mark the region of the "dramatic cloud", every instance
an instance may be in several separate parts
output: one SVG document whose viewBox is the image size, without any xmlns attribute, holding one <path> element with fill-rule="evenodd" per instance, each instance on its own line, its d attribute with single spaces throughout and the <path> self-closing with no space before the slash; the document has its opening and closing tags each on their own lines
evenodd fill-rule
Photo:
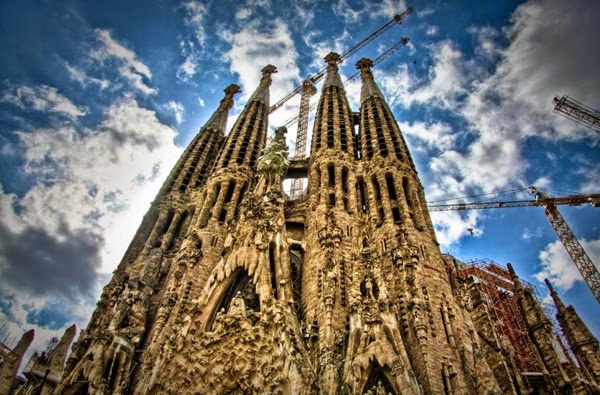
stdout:
<svg viewBox="0 0 600 395">
<path fill-rule="evenodd" d="M 356 3 L 351 4 L 346 0 L 338 0 L 332 7 L 335 14 L 343 18 L 346 23 L 357 23 L 360 21 L 367 19 L 372 19 L 383 16 L 391 18 L 396 15 L 404 11 L 408 8 L 404 0 L 399 0 L 367 1 L 359 4 L 362 6 L 358 7 L 357 8 Z"/>
<path fill-rule="evenodd" d="M 245 24 L 239 32 L 225 31 L 222 38 L 231 45 L 231 49 L 224 53 L 224 58 L 230 62 L 230 70 L 238 75 L 242 90 L 242 97 L 240 102 L 246 101 L 257 87 L 261 78 L 261 69 L 268 64 L 274 64 L 278 69 L 278 73 L 271 76 L 274 82 L 270 89 L 271 105 L 283 97 L 301 81 L 298 67 L 296 63 L 298 55 L 288 25 L 278 18 L 277 20 L 262 23 L 257 20 Z M 270 125 L 281 125 L 288 119 L 298 113 L 299 96 L 295 100 L 271 115 L 269 120 Z M 295 140 L 293 132 L 288 135 L 290 139 Z"/>
<path fill-rule="evenodd" d="M 156 89 L 149 86 L 147 82 L 152 79 L 152 74 L 148 66 L 138 59 L 135 52 L 116 41 L 108 30 L 96 29 L 95 34 L 100 46 L 92 52 L 92 58 L 101 62 L 105 62 L 109 60 L 114 60 L 118 65 L 119 74 L 130 83 L 132 87 L 145 94 L 153 94 L 158 93 Z"/>
<path fill-rule="evenodd" d="M 79 328 L 83 328 L 92 312 L 101 289 L 120 260 L 139 223 L 165 176 L 160 169 L 170 169 L 182 151 L 174 145 L 175 131 L 159 122 L 154 111 L 141 107 L 132 97 L 124 96 L 107 108 L 102 121 L 91 130 L 69 120 L 46 129 L 40 128 L 18 133 L 19 142 L 13 151 L 23 153 L 25 175 L 38 182 L 22 196 L 5 192 L 0 184 L 0 298 L 0 321 L 9 323 L 7 330 L 17 334 L 35 325 L 36 335 L 31 351 L 44 348 L 51 337 L 60 335 L 64 326 L 76 322 Z"/>
<path fill-rule="evenodd" d="M 158 121 L 154 112 L 142 107 L 130 96 L 117 101 L 106 110 L 104 120 L 93 130 L 75 128 L 66 124 L 50 129 L 38 129 L 18 134 L 28 176 L 40 181 L 22 197 L 11 194 L 0 193 L 0 224 L 4 236 L 0 251 L 0 262 L 6 273 L 0 276 L 5 287 L 28 289 L 35 295 L 47 295 L 90 291 L 99 271 L 110 272 L 117 264 L 138 224 L 160 185 L 157 175 L 161 168 L 170 169 L 181 151 L 173 143 L 175 132 Z"/>
<path fill-rule="evenodd" d="M 483 193 L 491 193 L 528 185 L 534 180 L 526 180 L 531 161 L 524 154 L 525 141 L 533 137 L 549 140 L 574 140 L 593 137 L 574 124 L 552 113 L 551 100 L 555 94 L 568 93 L 584 101 L 592 101 L 600 90 L 600 81 L 597 77 L 597 71 L 600 67 L 600 55 L 588 51 L 598 45 L 598 30 L 592 20 L 584 15 L 594 11 L 586 4 L 568 4 L 558 1 L 530 1 L 518 7 L 504 33 L 487 27 L 469 29 L 476 43 L 474 58 L 467 58 L 453 41 L 445 40 L 429 46 L 432 62 L 425 77 L 417 77 L 410 68 L 403 64 L 391 72 L 375 72 L 392 105 L 437 108 L 440 114 L 446 112 L 463 120 L 466 127 L 460 132 L 438 127 L 432 121 L 405 123 L 400 125 L 412 143 L 426 152 L 428 167 L 422 176 L 427 180 L 427 191 L 429 200 Z M 585 180 L 581 189 L 589 192 L 598 186 L 595 178 L 585 176 L 593 173 L 594 164 L 582 158 L 581 174 Z M 563 37 L 579 37 L 576 43 Z M 508 46 L 501 46 L 503 37 L 509 42 Z M 586 59 L 576 63 L 572 59 Z M 441 237 L 450 241 L 456 238 Z"/>
<path fill-rule="evenodd" d="M 399 122 L 400 128 L 404 135 L 416 142 L 417 147 L 424 145 L 432 149 L 446 150 L 454 147 L 457 134 L 449 124 L 438 122 L 430 124 L 426 124 L 422 122 L 407 123 L 405 122 Z"/>
<path fill-rule="evenodd" d="M 483 230 L 477 226 L 478 211 L 472 211 L 464 213 L 453 211 L 435 212 L 431 213 L 432 220 L 434 224 L 438 241 L 443 252 L 444 251 L 455 252 L 456 243 L 463 237 L 467 236 L 472 237 L 479 237 L 483 234 Z M 473 229 L 473 234 L 470 233 L 468 229 Z"/>
<path fill-rule="evenodd" d="M 207 12 L 207 6 L 199 1 L 192 0 L 185 2 L 182 6 L 185 11 L 185 23 L 194 29 L 196 40 L 202 45 L 204 44 L 206 37 L 205 35 L 204 22 Z"/>
<path fill-rule="evenodd" d="M 105 79 L 101 79 L 87 75 L 81 70 L 69 64 L 64 64 L 71 78 L 79 83 L 84 86 L 91 84 L 97 84 L 102 91 L 110 86 L 110 82 Z"/>
<path fill-rule="evenodd" d="M 74 105 L 68 98 L 58 92 L 56 88 L 44 85 L 33 87 L 18 85 L 9 85 L 7 90 L 2 97 L 1 100 L 5 102 L 10 103 L 24 110 L 34 110 L 47 113 L 52 113 L 64 116 L 68 118 L 75 119 L 86 114 L 86 108 Z"/>
<path fill-rule="evenodd" d="M 168 109 L 173 112 L 175 116 L 177 124 L 181 124 L 183 117 L 184 108 L 182 104 L 174 101 L 170 101 L 167 105 Z"/>
<path fill-rule="evenodd" d="M 542 270 L 533 276 L 542 283 L 547 277 L 553 285 L 562 291 L 566 291 L 573 287 L 576 282 L 584 280 L 560 240 L 549 244 L 540 252 L 539 257 L 542 263 Z M 586 240 L 579 240 L 582 246 L 590 258 L 592 262 L 600 262 L 600 239 L 588 241 Z"/>
</svg>

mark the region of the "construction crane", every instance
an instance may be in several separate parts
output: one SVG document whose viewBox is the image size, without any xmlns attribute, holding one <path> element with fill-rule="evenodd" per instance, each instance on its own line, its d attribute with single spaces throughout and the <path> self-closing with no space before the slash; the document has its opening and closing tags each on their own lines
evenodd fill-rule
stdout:
<svg viewBox="0 0 600 395">
<path fill-rule="evenodd" d="M 299 120 L 294 154 L 292 158 L 297 159 L 301 159 L 305 157 L 306 151 L 306 142 L 308 130 L 308 121 L 310 109 L 310 99 L 316 92 L 315 84 L 325 77 L 328 67 L 324 67 L 304 80 L 301 85 L 295 88 L 269 108 L 269 115 L 280 108 L 287 102 L 298 94 L 301 93 L 301 99 L 298 120 Z M 414 11 L 410 7 L 400 14 L 395 15 L 393 19 L 388 22 L 377 30 L 343 53 L 340 57 L 340 63 L 352 55 L 396 24 L 401 24 L 404 19 Z M 302 191 L 302 179 L 293 179 L 291 187 L 290 194 L 293 199 L 298 197 Z"/>
<path fill-rule="evenodd" d="M 555 106 L 554 111 L 590 129 L 600 133 L 600 112 L 573 99 L 566 95 L 559 98 L 558 96 L 554 97 L 553 102 Z"/>
<path fill-rule="evenodd" d="M 586 203 L 590 203 L 594 207 L 600 207 L 600 194 L 582 195 L 576 195 L 552 198 L 541 192 L 536 187 L 530 187 L 530 192 L 536 196 L 536 200 L 526 200 L 497 202 L 482 202 L 434 205 L 428 205 L 429 212 L 438 211 L 463 210 L 479 209 L 506 208 L 537 206 L 543 206 L 545 209 L 545 214 L 553 228 L 587 284 L 595 298 L 600 304 L 600 273 L 587 254 L 560 213 L 557 207 L 559 205 L 577 206 Z"/>
<path fill-rule="evenodd" d="M 411 40 L 407 37 L 402 37 L 402 39 L 398 42 L 389 48 L 375 59 L 373 61 L 373 66 L 375 66 L 381 62 L 386 59 L 399 49 L 408 44 Z M 299 120 L 300 114 L 298 114 L 290 118 L 284 123 L 284 127 L 288 128 L 295 124 Z M 360 75 L 360 71 L 358 71 L 342 83 L 345 85 L 357 79 Z M 311 113 L 316 107 L 318 103 L 313 103 L 309 108 L 308 113 Z M 307 122 L 309 117 L 306 117 Z M 298 127 L 300 130 L 300 125 Z M 302 101 L 301 106 L 302 108 Z"/>
<path fill-rule="evenodd" d="M 388 22 L 380 28 L 346 51 L 342 54 L 339 61 L 340 63 L 352 55 L 396 24 L 401 24 L 404 19 L 413 12 L 412 6 L 400 14 L 395 15 L 392 20 Z M 302 84 L 293 89 L 281 99 L 270 107 L 269 114 L 272 113 L 283 106 L 288 101 L 298 94 L 303 92 L 303 87 L 308 83 L 316 84 L 318 82 L 326 75 L 327 67 L 324 67 L 305 79 Z"/>
</svg>

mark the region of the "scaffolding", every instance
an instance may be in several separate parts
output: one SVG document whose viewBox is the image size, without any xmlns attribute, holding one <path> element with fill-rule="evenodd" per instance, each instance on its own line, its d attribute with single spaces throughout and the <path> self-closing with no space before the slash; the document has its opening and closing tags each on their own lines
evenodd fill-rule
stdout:
<svg viewBox="0 0 600 395">
<path fill-rule="evenodd" d="M 472 278 L 486 301 L 497 331 L 505 348 L 512 351 L 512 356 L 519 372 L 537 372 L 541 371 L 538 360 L 535 347 L 530 338 L 527 326 L 522 316 L 521 310 L 515 292 L 514 284 L 507 269 L 488 259 L 478 259 L 464 262 L 457 270 L 458 277 L 463 279 Z M 532 285 L 522 281 L 524 286 L 534 289 Z"/>
</svg>

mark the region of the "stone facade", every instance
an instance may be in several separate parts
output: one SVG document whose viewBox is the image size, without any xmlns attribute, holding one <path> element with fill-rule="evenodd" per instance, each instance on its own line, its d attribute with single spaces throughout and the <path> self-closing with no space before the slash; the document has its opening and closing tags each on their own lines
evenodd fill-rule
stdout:
<svg viewBox="0 0 600 395">
<path fill-rule="evenodd" d="M 310 159 L 292 166 L 308 168 L 308 191 L 305 197 L 290 201 L 281 189 L 289 163 L 284 129 L 278 129 L 267 149 L 269 90 L 275 66 L 265 66 L 260 84 L 225 138 L 227 114 L 238 86 L 228 86 L 220 106 L 189 146 L 163 186 L 101 298 L 89 324 L 73 348 L 56 394 L 477 394 L 530 393 L 507 358 L 508 353 L 496 338 L 485 308 L 470 302 L 468 286 L 456 285 L 440 253 L 421 184 L 400 129 L 371 72 L 372 61 L 363 58 L 357 64 L 363 80 L 360 112 L 351 111 L 338 71 L 339 54 L 331 53 L 326 57 L 327 71 L 314 125 Z M 545 325 L 535 314 L 530 321 L 532 337 L 538 338 L 549 391 L 589 391 L 589 387 L 572 385 L 579 369 L 563 365 L 550 345 Z M 532 310 L 524 293 L 524 311 Z M 585 380 L 597 380 L 593 368 Z M 589 346 L 581 354 L 589 355 Z"/>
</svg>

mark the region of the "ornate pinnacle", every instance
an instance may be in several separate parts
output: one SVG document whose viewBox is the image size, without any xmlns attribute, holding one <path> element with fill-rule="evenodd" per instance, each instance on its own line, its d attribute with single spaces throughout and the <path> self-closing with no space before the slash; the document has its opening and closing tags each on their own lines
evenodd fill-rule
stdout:
<svg viewBox="0 0 600 395">
<path fill-rule="evenodd" d="M 277 68 L 274 65 L 268 64 L 261 71 L 262 75 L 261 84 L 270 85 L 272 81 L 271 79 L 271 75 L 278 72 Z"/>
<path fill-rule="evenodd" d="M 329 54 L 324 57 L 324 59 L 328 66 L 326 67 L 330 70 L 334 70 L 337 71 L 338 69 L 338 64 L 341 63 L 341 57 L 338 53 L 334 52 L 330 52 Z"/>
<path fill-rule="evenodd" d="M 233 96 L 236 94 L 241 92 L 241 90 L 239 86 L 235 84 L 231 84 L 224 90 L 225 94 L 225 97 L 221 100 L 220 105 L 220 107 L 229 110 L 233 107 L 234 102 L 233 101 Z"/>
<path fill-rule="evenodd" d="M 373 61 L 367 58 L 361 58 L 356 64 L 356 68 L 360 70 L 361 72 L 361 79 L 365 80 L 367 78 L 373 78 L 372 71 L 371 73 L 371 68 L 373 65 Z"/>
<path fill-rule="evenodd" d="M 334 52 L 331 52 L 323 58 L 329 65 L 336 65 L 340 63 L 341 63 L 341 57 L 338 53 Z"/>
</svg>

